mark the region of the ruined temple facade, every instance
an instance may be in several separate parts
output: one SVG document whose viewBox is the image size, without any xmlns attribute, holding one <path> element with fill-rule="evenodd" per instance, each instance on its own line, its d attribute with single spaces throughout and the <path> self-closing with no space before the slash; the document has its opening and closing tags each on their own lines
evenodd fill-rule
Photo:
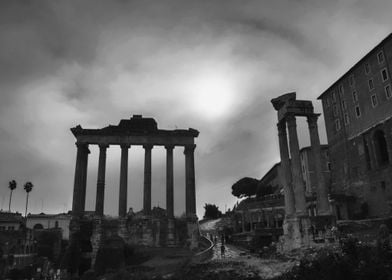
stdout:
<svg viewBox="0 0 392 280">
<path fill-rule="evenodd" d="M 271 100 L 272 103 L 278 114 L 278 132 L 282 174 L 281 178 L 284 192 L 285 217 L 283 225 L 284 237 L 284 250 L 289 250 L 302 247 L 310 244 L 310 235 L 311 227 L 317 226 L 321 223 L 326 225 L 330 224 L 332 219 L 328 194 L 328 189 L 323 171 L 322 157 L 321 148 L 318 131 L 317 120 L 320 114 L 314 113 L 313 105 L 311 101 L 296 99 L 296 93 L 292 92 L 281 96 Z M 310 219 L 307 208 L 305 183 L 302 174 L 300 151 L 297 132 L 296 117 L 307 117 L 311 147 L 311 151 L 314 162 L 314 173 L 317 183 L 316 187 L 317 213 L 317 219 Z"/>
<path fill-rule="evenodd" d="M 81 253 L 89 256 L 93 265 L 98 251 L 110 239 L 117 238 L 130 245 L 155 247 L 174 247 L 179 246 L 191 248 L 197 246 L 198 238 L 198 229 L 196 211 L 194 154 L 195 146 L 194 140 L 200 133 L 194 129 L 187 129 L 163 130 L 158 128 L 156 121 L 152 118 L 145 118 L 140 115 L 135 115 L 131 118 L 121 120 L 118 125 L 110 125 L 101 129 L 84 129 L 79 125 L 71 129 L 76 141 L 77 150 L 72 209 L 72 219 L 70 227 L 71 242 L 85 243 L 86 251 Z M 143 210 L 139 213 L 127 213 L 128 173 L 128 151 L 133 146 L 143 146 L 145 151 L 144 170 L 144 187 Z M 118 207 L 118 219 L 106 219 L 104 215 L 106 154 L 108 148 L 115 145 L 121 146 L 121 156 L 120 179 Z M 166 150 L 166 201 L 167 209 L 151 209 L 151 157 L 154 146 L 163 146 Z M 173 150 L 178 147 L 183 148 L 185 156 L 185 193 L 186 217 L 180 219 L 174 217 Z M 99 146 L 99 157 L 95 212 L 88 216 L 85 210 L 86 194 L 86 184 L 89 149 L 90 144 Z"/>
</svg>

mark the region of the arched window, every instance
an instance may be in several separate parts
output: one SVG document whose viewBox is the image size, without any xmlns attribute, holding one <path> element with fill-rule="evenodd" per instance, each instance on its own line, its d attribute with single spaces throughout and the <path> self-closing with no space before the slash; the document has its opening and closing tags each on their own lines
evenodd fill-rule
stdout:
<svg viewBox="0 0 392 280">
<path fill-rule="evenodd" d="M 389 163 L 389 158 L 388 153 L 387 144 L 384 132 L 381 130 L 377 130 L 374 134 L 373 138 L 374 140 L 376 156 L 377 161 L 379 165 L 384 165 Z"/>
<path fill-rule="evenodd" d="M 35 224 L 33 228 L 33 229 L 38 230 L 45 228 L 42 226 L 44 225 L 37 223 L 39 224 Z"/>
</svg>

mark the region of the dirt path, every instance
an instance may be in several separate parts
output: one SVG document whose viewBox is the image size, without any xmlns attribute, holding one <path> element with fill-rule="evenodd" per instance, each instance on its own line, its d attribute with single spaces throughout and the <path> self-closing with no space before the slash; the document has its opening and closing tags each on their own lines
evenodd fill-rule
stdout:
<svg viewBox="0 0 392 280">
<path fill-rule="evenodd" d="M 210 262 L 216 271 L 223 270 L 231 269 L 235 263 L 243 264 L 239 266 L 234 265 L 236 268 L 236 272 L 246 277 L 256 276 L 257 275 L 264 279 L 268 279 L 273 278 L 279 276 L 283 273 L 290 270 L 296 263 L 296 261 L 292 260 L 267 259 L 263 259 L 251 254 L 245 250 L 234 246 L 226 244 L 225 247 L 225 253 L 223 256 L 221 253 L 221 243 L 218 243 L 214 248 L 214 254 Z"/>
</svg>

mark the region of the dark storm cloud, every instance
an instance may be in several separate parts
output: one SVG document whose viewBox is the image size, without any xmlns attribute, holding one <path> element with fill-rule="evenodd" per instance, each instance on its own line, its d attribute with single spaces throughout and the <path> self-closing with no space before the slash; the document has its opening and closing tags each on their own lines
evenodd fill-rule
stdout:
<svg viewBox="0 0 392 280">
<path fill-rule="evenodd" d="M 392 20 L 388 15 L 392 5 L 386 0 L 370 4 L 365 1 L 238 1 L 234 0 L 194 1 L 172 0 L 156 1 L 0 1 L 0 145 L 0 177 L 4 186 L 14 176 L 20 184 L 30 179 L 37 185 L 31 199 L 46 201 L 46 211 L 63 211 L 65 205 L 70 208 L 75 154 L 74 139 L 68 129 L 80 123 L 84 127 L 104 127 L 136 113 L 155 117 L 161 127 L 170 129 L 193 127 L 201 131 L 196 152 L 199 216 L 205 201 L 216 203 L 221 206 L 235 202 L 229 190 L 234 181 L 244 176 L 260 178 L 279 158 L 276 133 L 276 114 L 270 103 L 270 99 L 285 92 L 296 90 L 300 99 L 313 99 L 317 110 L 321 110 L 316 98 L 327 86 L 389 32 Z M 119 169 L 119 151 L 112 147 L 108 155 L 108 202 L 104 211 L 115 214 Z M 134 149 L 130 158 L 130 175 L 134 189 L 130 204 L 139 206 L 142 184 L 143 150 Z M 165 168 L 164 152 L 154 148 L 154 171 L 155 201 L 164 205 L 162 180 Z M 89 207 L 94 208 L 97 153 L 93 148 L 89 164 Z M 183 154 L 178 149 L 175 161 L 178 167 L 176 185 L 181 190 L 183 182 Z M 32 203 L 33 212 L 41 211 L 40 203 Z M 8 192 L 4 187 L 0 195 L 8 198 Z M 306 143 L 306 136 L 300 134 L 301 143 Z M 320 135 L 325 134 L 320 120 Z M 181 201 L 182 194 L 180 190 L 176 201 Z M 209 197 L 214 197 L 217 201 L 208 201 Z"/>
</svg>

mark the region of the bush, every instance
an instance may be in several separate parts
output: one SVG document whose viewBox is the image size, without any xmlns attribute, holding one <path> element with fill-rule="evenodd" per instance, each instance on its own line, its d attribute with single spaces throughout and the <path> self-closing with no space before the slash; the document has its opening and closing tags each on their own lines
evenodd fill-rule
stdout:
<svg viewBox="0 0 392 280">
<path fill-rule="evenodd" d="M 392 279 L 392 269 L 390 265 L 392 260 L 390 252 L 382 248 L 369 246 L 361 244 L 357 239 L 351 238 L 343 241 L 341 252 L 328 250 L 320 251 L 314 256 L 305 258 L 290 272 L 275 279 L 278 280 L 289 280 L 293 279 L 310 280 L 316 279 L 321 280 L 385 280 Z"/>
</svg>

